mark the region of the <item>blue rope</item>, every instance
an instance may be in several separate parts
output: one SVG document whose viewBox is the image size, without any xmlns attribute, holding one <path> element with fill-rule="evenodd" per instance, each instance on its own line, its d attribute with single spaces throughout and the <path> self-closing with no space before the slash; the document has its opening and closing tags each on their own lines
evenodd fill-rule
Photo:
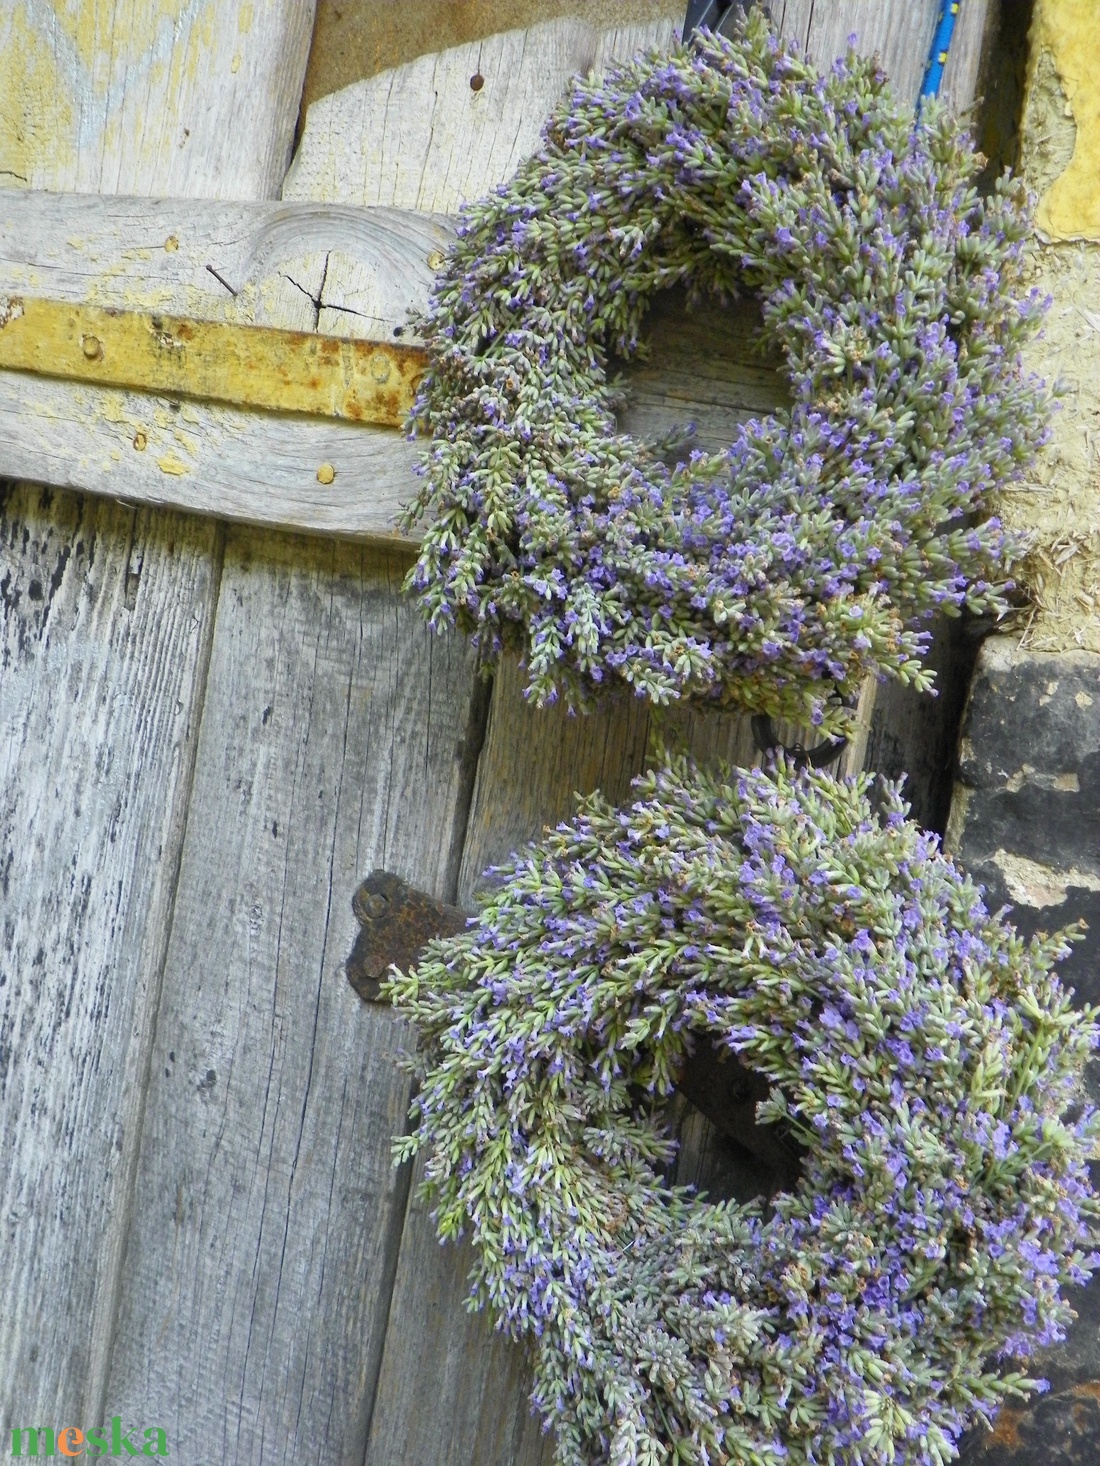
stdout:
<svg viewBox="0 0 1100 1466">
<path fill-rule="evenodd" d="M 939 19 L 920 92 L 920 98 L 937 95 L 942 81 L 951 41 L 960 7 L 960 0 L 945 0 Z"/>
</svg>

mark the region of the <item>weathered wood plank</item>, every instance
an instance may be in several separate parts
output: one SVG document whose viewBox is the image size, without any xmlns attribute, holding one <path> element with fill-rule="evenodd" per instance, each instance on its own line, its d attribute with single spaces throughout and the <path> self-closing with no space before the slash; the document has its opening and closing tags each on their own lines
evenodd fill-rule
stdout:
<svg viewBox="0 0 1100 1466">
<path fill-rule="evenodd" d="M 342 972 L 356 932 L 350 897 L 365 872 L 383 866 L 442 896 L 451 895 L 483 701 L 466 645 L 432 635 L 398 592 L 408 560 L 345 544 L 235 531 L 229 535 L 187 834 L 166 969 L 109 1398 L 115 1410 L 165 1423 L 174 1451 L 189 1460 L 298 1463 L 315 1457 L 353 1464 L 362 1462 L 409 1179 L 390 1165 L 390 1137 L 402 1130 L 410 1083 L 395 1061 L 410 1037 L 392 1011 L 360 1003 Z"/>
<path fill-rule="evenodd" d="M 0 1198 L 8 1255 L 0 1299 L 0 1425 L 101 1420 L 148 1068 L 216 601 L 221 535 L 214 524 L 16 487 L 4 500 L 4 661 L 0 702 L 0 848 L 14 856 L 5 872 L 1 937 L 4 1122 Z M 36 188 L 184 189 L 249 197 L 271 195 L 281 180 L 304 63 L 312 9 L 309 0 L 272 0 L 247 26 L 244 0 L 217 9 L 171 5 L 66 7 L 19 2 L 0 13 L 0 177 Z M 219 99 L 202 100 L 209 74 L 223 71 L 234 80 Z"/>
<path fill-rule="evenodd" d="M 397 517 L 414 490 L 415 448 L 398 433 L 318 419 L 296 418 L 152 397 L 119 389 L 77 387 L 25 377 L 14 391 L 5 390 L 17 374 L 0 374 L 0 419 L 19 421 L 18 441 L 0 439 L 0 464 L 5 475 L 118 498 L 259 525 L 287 527 L 315 533 L 398 540 Z M 333 470 L 334 481 L 323 485 L 328 475 L 325 464 Z"/>
<path fill-rule="evenodd" d="M 414 1199 L 404 1228 L 367 1456 L 368 1463 L 438 1462 L 440 1466 L 530 1466 L 550 1460 L 551 1448 L 526 1404 L 528 1377 L 523 1351 L 491 1329 L 486 1317 L 464 1312 L 470 1257 L 460 1249 L 439 1247 L 426 1207 Z M 459 197 L 480 194 L 507 176 L 536 141 L 540 124 L 572 71 L 623 46 L 628 54 L 647 39 L 635 29 L 602 40 L 587 28 L 542 26 L 423 61 L 374 81 L 380 96 L 402 97 L 430 73 L 436 93 L 428 122 L 415 124 L 420 136 L 432 134 L 414 196 L 430 207 L 452 207 Z M 574 719 L 553 711 L 536 712 L 523 703 L 517 668 L 505 667 L 495 680 L 486 747 L 480 760 L 459 885 L 460 898 L 466 900 L 484 865 L 502 856 L 571 806 L 573 789 L 602 787 L 613 796 L 624 793 L 630 777 L 643 763 L 648 716 L 643 705 L 629 702 L 608 716 Z M 450 174 L 453 144 L 470 120 L 469 77 L 477 66 L 495 107 L 500 146 L 470 145 L 480 173 L 463 162 L 456 179 Z M 409 195 L 385 195 L 378 201 L 410 203 Z M 665 22 L 651 33 L 656 40 L 668 36 Z M 562 62 L 568 35 L 574 59 Z M 347 89 L 349 94 L 372 88 L 369 81 Z M 333 129 L 334 106 L 327 111 L 325 126 Z M 500 70 L 510 66 L 521 72 L 507 77 Z"/>
<path fill-rule="evenodd" d="M 0 294 L 29 293 L 108 307 L 156 309 L 203 319 L 388 340 L 408 330 L 408 313 L 425 305 L 433 266 L 450 233 L 445 222 L 421 214 L 315 204 L 192 202 L 0 191 Z M 256 523 L 274 523 L 318 532 L 398 538 L 395 519 L 413 490 L 414 451 L 398 431 L 165 398 L 128 390 L 66 383 L 21 372 L 0 371 L 0 473 Z M 349 289 L 342 291 L 333 262 L 348 261 Z M 333 469 L 332 483 L 317 480 L 321 464 Z"/>
<path fill-rule="evenodd" d="M 854 36 L 857 49 L 879 55 L 897 98 L 910 106 L 916 102 L 939 13 L 939 0 L 910 0 L 906 3 L 862 0 L 769 0 L 769 7 L 780 33 L 798 41 L 818 66 L 827 66 L 846 51 L 849 37 Z M 958 111 L 972 104 L 990 7 L 989 0 L 965 0 L 960 10 L 941 90 L 942 99 Z"/>
<path fill-rule="evenodd" d="M 538 77 L 521 64 L 524 31 L 413 62 L 397 79 L 377 76 L 324 99 L 313 109 L 285 192 L 288 199 L 316 201 L 308 210 L 225 208 L 187 211 L 162 199 L 142 213 L 134 202 L 30 200 L 0 193 L 0 290 L 25 291 L 130 308 L 147 305 L 200 318 L 313 328 L 334 334 L 385 340 L 423 305 L 431 272 L 427 262 L 446 241 L 446 223 L 414 214 L 387 216 L 324 203 L 326 188 L 346 190 L 337 197 L 376 197 L 409 210 L 452 210 L 473 191 L 480 168 L 503 178 L 534 145 L 542 119 L 572 72 L 670 37 L 671 25 L 625 27 L 603 34 L 579 22 L 555 22 L 531 30 L 546 68 Z M 68 385 L 6 372 L 0 374 L 0 472 L 244 521 L 393 539 L 395 519 L 412 490 L 412 453 L 394 445 L 389 431 L 284 417 L 259 419 L 250 411 L 189 403 L 186 427 L 143 394 Z M 748 355 L 689 352 L 683 342 L 677 371 L 656 351 L 650 371 L 638 375 L 631 429 L 644 418 L 653 432 L 693 415 L 704 447 L 721 443 L 727 408 L 760 410 L 770 402 L 768 384 Z M 823 58 L 844 47 L 848 33 L 876 38 L 900 96 L 915 98 L 936 8 L 928 0 L 906 10 L 871 11 L 866 0 L 814 10 L 790 0 L 784 9 L 791 32 Z M 945 94 L 971 95 L 986 7 L 976 0 L 965 8 L 952 51 Z M 457 98 L 460 134 L 409 100 L 428 84 Z M 331 484 L 316 479 L 322 464 L 334 470 Z M 468 87 L 472 74 L 486 81 L 477 92 Z M 372 139 L 338 148 L 336 139 Z"/>
<path fill-rule="evenodd" d="M 157 997 L 213 603 L 217 527 L 213 524 L 6 484 L 0 502 L 0 591 L 4 610 L 0 647 L 0 832 L 3 914 L 0 931 L 0 1195 L 6 1265 L 0 1283 L 0 1426 L 91 1420 L 98 1406 L 92 1384 L 109 1331 L 151 1020 Z"/>
<path fill-rule="evenodd" d="M 671 35 L 671 24 L 625 27 L 605 35 L 583 22 L 566 19 L 510 31 L 422 57 L 406 65 L 353 84 L 314 103 L 282 195 L 288 199 L 360 199 L 393 207 L 451 214 L 509 176 L 536 147 L 542 125 L 571 78 L 614 55 L 631 54 L 639 45 L 660 43 Z"/>
<path fill-rule="evenodd" d="M 0 54 L 6 61 L 0 113 L 0 176 L 6 185 L 91 192 L 225 198 L 268 194 L 286 172 L 312 29 L 314 0 L 225 0 L 213 7 L 165 3 L 74 5 L 68 0 L 15 0 L 0 12 Z"/>
<path fill-rule="evenodd" d="M 364 839 L 344 890 L 345 901 L 367 865 L 385 862 L 418 884 L 451 895 L 460 847 L 463 789 L 472 782 L 473 758 L 454 747 L 482 701 L 465 646 L 430 642 L 411 608 L 397 603 L 395 578 L 375 598 L 365 569 L 357 596 L 340 587 L 304 547 L 285 565 L 277 537 L 232 537 L 226 563 L 161 1027 L 233 1054 L 226 1136 L 204 1134 L 202 1100 L 182 1108 L 169 1062 L 155 1065 L 126 1287 L 113 1398 L 163 1401 L 179 1435 L 193 1443 L 213 1437 L 236 1460 L 285 1451 L 287 1460 L 300 1459 L 322 1440 L 337 1459 L 361 1461 L 406 1178 L 382 1175 L 392 1121 L 381 1117 L 370 1138 L 349 1129 L 338 1141 L 318 1133 L 321 1115 L 343 1105 L 343 1068 L 355 1072 L 354 1057 L 330 1031 L 344 1014 L 322 985 L 338 978 L 339 1002 L 355 1002 L 335 969 L 351 945 L 351 917 L 334 894 L 333 921 L 326 922 L 326 901 L 339 882 L 331 872 L 358 827 L 392 821 L 411 843 L 409 855 Z M 401 729 L 383 724 L 371 743 L 357 718 L 365 673 L 351 625 L 358 615 L 364 638 L 386 629 L 394 644 L 385 663 L 421 694 L 407 703 L 414 727 L 426 692 L 438 700 L 438 753 L 403 766 Z M 215 902 L 207 871 L 258 864 L 261 884 L 269 861 L 280 906 L 269 895 L 252 931 Z M 247 684 L 269 666 L 291 709 L 259 766 L 235 710 L 250 698 Z M 163 1156 L 204 1156 L 203 1196 L 177 1226 L 158 1194 L 174 1179 Z M 348 1207 L 325 1201 L 331 1172 L 367 1175 L 374 1253 L 356 1252 L 359 1222 Z M 216 984 L 177 1001 L 173 973 L 185 980 L 208 948 L 208 912 L 218 914 L 217 964 L 230 997 Z M 320 891 L 291 873 L 264 841 L 268 813 L 272 829 L 297 831 L 294 867 L 321 865 Z M 358 1092 L 407 1096 L 401 1077 L 386 1069 L 379 1042 Z M 281 1216 L 244 1219 L 233 1187 L 279 1196 Z M 277 972 L 309 972 L 311 981 L 302 994 L 288 981 L 266 998 L 261 974 L 277 954 Z M 294 773 L 306 765 L 322 787 L 364 788 L 360 810 L 348 797 L 312 802 L 314 786 Z M 334 1259 L 322 1278 L 309 1271 L 308 1239 L 324 1234 Z M 284 600 L 310 608 L 298 617 L 283 613 L 262 560 L 281 567 Z M 257 568 L 248 587 L 232 556 L 247 543 Z M 319 622 L 330 630 L 321 673 L 310 664 Z M 189 1346 L 213 1338 L 214 1362 L 190 1361 Z M 302 1316 L 323 1321 L 312 1353 L 303 1341 Z M 244 1133 L 249 1115 L 259 1115 L 263 1154 L 252 1160 L 256 1139 Z M 231 997 L 243 980 L 255 998 L 234 1011 Z M 393 1019 L 377 1011 L 363 1017 L 368 1030 Z M 216 1384 L 227 1375 L 233 1383 L 229 1407 Z M 237 879 L 237 898 L 252 902 L 247 877 Z M 390 1459 L 419 1459 L 402 1444 Z M 283 1429 L 276 1445 L 267 1420 Z M 306 1031 L 315 1051 L 307 1065 Z M 162 1049 L 180 1054 L 166 1035 Z M 200 1059 L 195 1084 L 206 1081 Z"/>
<path fill-rule="evenodd" d="M 0 293 L 34 295 L 109 308 L 157 310 L 207 321 L 316 329 L 318 309 L 342 317 L 337 334 L 371 340 L 390 340 L 396 326 L 406 341 L 417 341 L 407 317 L 425 305 L 433 271 L 431 261 L 451 238 L 450 220 L 420 212 L 309 202 L 191 200 L 0 190 Z M 335 270 L 323 268 L 331 256 L 345 256 L 365 271 L 357 297 L 346 298 Z"/>
</svg>

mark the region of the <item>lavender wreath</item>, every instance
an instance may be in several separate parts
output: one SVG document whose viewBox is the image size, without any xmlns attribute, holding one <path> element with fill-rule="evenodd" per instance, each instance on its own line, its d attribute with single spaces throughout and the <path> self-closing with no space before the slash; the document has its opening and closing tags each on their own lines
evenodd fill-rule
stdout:
<svg viewBox="0 0 1100 1466">
<path fill-rule="evenodd" d="M 1060 1338 L 1070 1313 L 1059 1287 L 1088 1279 L 1100 1210 L 1086 1170 L 1100 1126 L 1083 1097 L 1082 1074 L 1098 1036 L 1095 1011 L 1074 1012 L 1051 967 L 1066 951 L 1064 935 L 1025 944 L 907 814 L 895 788 L 872 810 L 866 776 L 844 782 L 815 771 L 706 773 L 683 761 L 642 778 L 627 809 L 590 797 L 575 818 L 514 859 L 471 929 L 432 945 L 416 970 L 391 979 L 390 996 L 419 1027 L 423 1076 L 401 1157 L 421 1151 L 441 1237 L 473 1229 L 474 1294 L 513 1335 L 533 1339 L 536 1404 L 554 1430 L 562 1466 L 740 1462 L 792 1466 L 948 1462 L 964 1427 L 1040 1383 L 997 1366 Z M 760 1117 L 789 1126 L 808 1148 L 800 1180 L 765 1212 L 760 1204 L 712 1203 L 664 1179 L 673 1146 L 660 1108 L 693 1044 L 717 1042 L 771 1083 Z"/>
<path fill-rule="evenodd" d="M 994 517 L 977 522 L 983 491 L 1020 476 L 1045 433 L 1042 390 L 1020 370 L 1019 346 L 1034 328 L 1041 303 L 1016 291 L 1026 220 L 1008 184 L 983 201 L 973 187 L 982 160 L 954 121 L 930 103 L 917 123 L 892 100 L 877 63 L 852 55 L 825 77 L 777 41 L 756 11 L 732 42 L 704 33 L 666 55 L 641 58 L 601 79 L 579 80 L 544 132 L 541 148 L 507 184 L 467 210 L 422 325 L 432 358 L 412 418 L 417 432 L 431 436 L 405 527 L 428 523 L 409 585 L 430 622 L 474 634 L 487 665 L 509 649 L 526 660 L 529 697 L 583 707 L 624 686 L 659 703 L 678 698 L 734 705 L 843 733 L 849 701 L 868 672 L 930 686 L 922 661 L 932 613 L 1001 610 L 1015 546 Z M 655 447 L 617 432 L 608 354 L 637 355 L 643 319 L 655 292 L 680 283 L 697 299 L 755 291 L 762 302 L 765 337 L 784 354 L 793 406 L 740 428 L 727 451 L 668 469 Z"/>
</svg>

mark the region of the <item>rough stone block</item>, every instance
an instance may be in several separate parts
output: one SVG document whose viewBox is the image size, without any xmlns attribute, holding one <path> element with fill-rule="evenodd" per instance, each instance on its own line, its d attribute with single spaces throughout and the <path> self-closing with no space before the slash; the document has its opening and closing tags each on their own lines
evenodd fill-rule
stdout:
<svg viewBox="0 0 1100 1466">
<path fill-rule="evenodd" d="M 1008 638 L 989 638 L 980 654 L 962 730 L 958 776 L 946 838 L 947 847 L 985 887 L 992 907 L 1010 904 L 1016 926 L 1028 934 L 1060 928 L 1082 918 L 1090 925 L 1087 939 L 1077 945 L 1061 970 L 1083 1001 L 1100 1002 L 1100 971 L 1097 956 L 1100 939 L 1100 656 L 1088 652 L 1036 653 L 1020 650 Z"/>
<path fill-rule="evenodd" d="M 1061 970 L 1081 1002 L 1100 1003 L 1100 664 L 1093 652 L 1043 653 L 1021 650 L 1008 638 L 990 638 L 981 649 L 964 720 L 958 774 L 946 840 L 947 847 L 986 888 L 990 906 L 1012 905 L 1012 919 L 1022 932 L 1051 931 L 1083 918 L 1090 928 Z M 972 1431 L 962 1449 L 962 1461 L 987 1466 L 1039 1466 L 1048 1462 L 1095 1463 L 1100 1455 L 1100 1274 L 1091 1285 L 1070 1295 L 1079 1317 L 1064 1345 L 1031 1363 L 1030 1372 L 1049 1380 L 1050 1391 L 1025 1405 L 1002 1409 L 992 1432 Z"/>
</svg>

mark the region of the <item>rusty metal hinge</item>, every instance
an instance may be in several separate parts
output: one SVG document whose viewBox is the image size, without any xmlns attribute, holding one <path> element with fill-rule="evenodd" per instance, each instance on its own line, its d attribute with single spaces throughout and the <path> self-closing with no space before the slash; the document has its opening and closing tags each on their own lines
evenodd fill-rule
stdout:
<svg viewBox="0 0 1100 1466">
<path fill-rule="evenodd" d="M 357 888 L 352 899 L 352 908 L 360 924 L 360 930 L 345 966 L 348 982 L 365 1002 L 378 1002 L 380 984 L 391 964 L 406 972 L 427 943 L 433 938 L 454 935 L 465 929 L 468 916 L 458 908 L 439 901 L 384 870 L 374 870 Z"/>
<path fill-rule="evenodd" d="M 458 934 L 467 928 L 468 915 L 457 907 L 444 903 L 384 870 L 375 870 L 357 887 L 352 899 L 352 907 L 361 927 L 344 969 L 350 984 L 364 1002 L 378 1002 L 380 983 L 391 965 L 407 972 L 430 939 Z M 755 1117 L 756 1104 L 769 1095 L 769 1081 L 744 1067 L 736 1058 L 701 1042 L 695 1053 L 685 1060 L 676 1085 L 680 1092 L 714 1124 L 721 1133 L 737 1143 L 769 1177 L 768 1190 L 790 1189 L 798 1180 L 802 1150 L 780 1126 L 759 1126 Z"/>
</svg>

